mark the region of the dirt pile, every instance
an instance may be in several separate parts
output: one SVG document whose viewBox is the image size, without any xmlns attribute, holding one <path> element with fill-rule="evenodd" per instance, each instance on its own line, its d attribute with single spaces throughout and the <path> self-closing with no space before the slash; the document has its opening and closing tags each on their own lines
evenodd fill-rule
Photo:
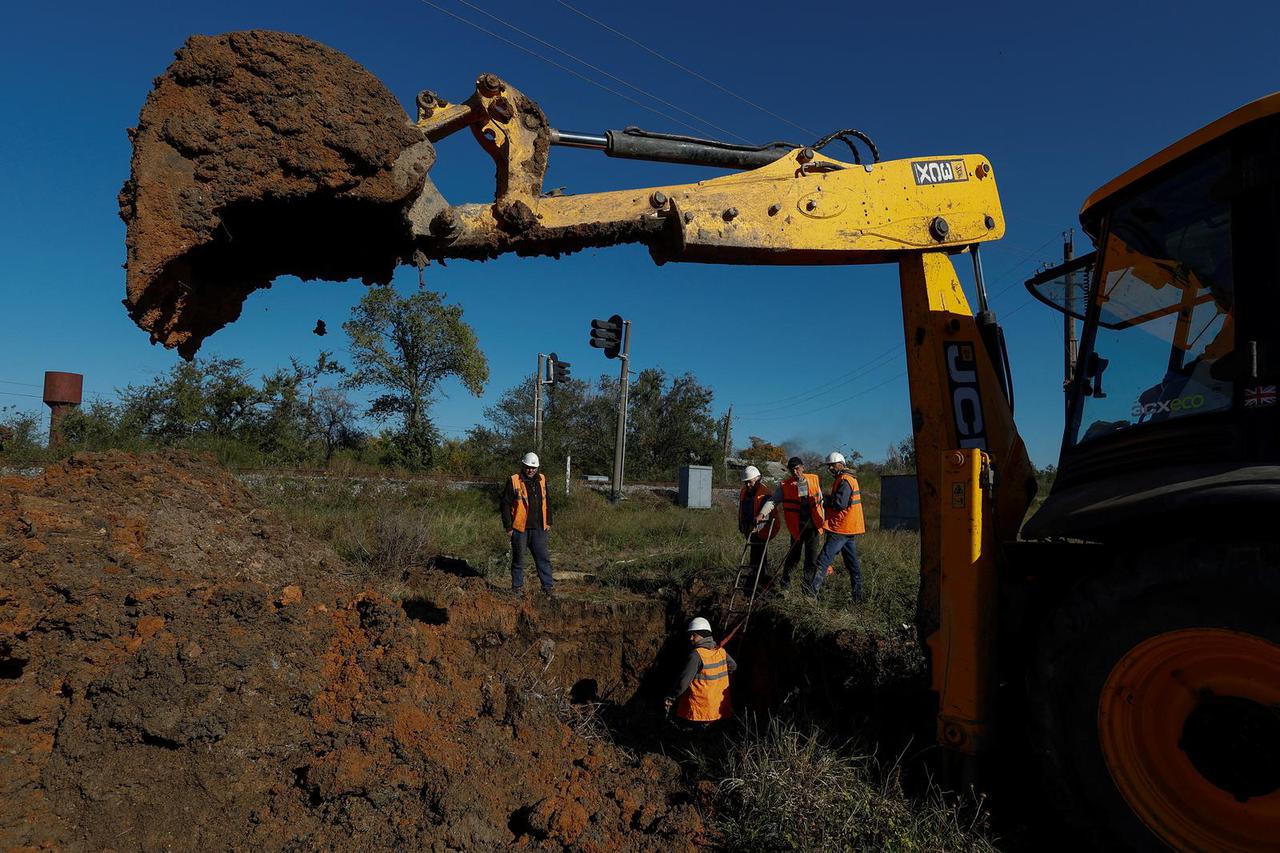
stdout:
<svg viewBox="0 0 1280 853">
<path fill-rule="evenodd" d="M 190 38 L 149 94 L 131 136 L 134 147 L 131 176 L 120 193 L 120 212 L 126 224 L 126 304 L 135 322 L 156 340 L 191 357 L 205 337 L 237 318 L 248 294 L 286 273 L 306 279 L 388 281 L 398 260 L 411 251 L 404 213 L 424 186 L 435 152 L 420 131 L 410 124 L 400 103 L 372 74 L 340 52 L 297 35 L 257 30 Z"/>
<path fill-rule="evenodd" d="M 675 762 L 651 756 L 635 759 L 566 725 L 564 686 L 642 671 L 656 650 L 662 620 L 637 603 L 629 614 L 603 607 L 595 621 L 658 620 L 649 639 L 594 656 L 569 640 L 579 634 L 555 609 L 566 605 L 520 602 L 490 595 L 479 581 L 434 574 L 422 579 L 424 593 L 407 607 L 343 583 L 343 565 L 330 550 L 284 527 L 208 457 L 81 454 L 33 479 L 0 479 L 0 845 L 88 848 L 356 848 L 493 849 L 519 843 L 540 849 L 684 849 L 703 840 L 701 824 L 682 787 Z M 599 686 L 623 695 L 629 683 Z"/>
</svg>

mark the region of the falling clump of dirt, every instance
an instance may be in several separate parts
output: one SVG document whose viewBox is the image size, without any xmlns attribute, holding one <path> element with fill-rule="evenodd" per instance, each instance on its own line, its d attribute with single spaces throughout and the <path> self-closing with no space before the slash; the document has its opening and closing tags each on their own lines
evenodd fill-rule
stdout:
<svg viewBox="0 0 1280 853">
<path fill-rule="evenodd" d="M 637 641 L 619 626 L 619 611 L 601 615 L 618 648 L 596 654 L 568 642 L 581 628 L 560 613 L 563 603 L 534 604 L 495 596 L 478 580 L 428 572 L 421 585 L 429 599 L 408 607 L 348 584 L 343 563 L 329 548 L 289 529 L 208 456 L 79 454 L 34 479 L 0 478 L 0 848 L 141 849 L 494 849 L 515 845 L 538 849 L 613 850 L 690 849 L 709 840 L 674 762 L 658 755 L 636 757 L 569 724 L 550 677 L 605 682 L 608 673 L 640 672 L 660 644 L 663 621 L 636 601 L 632 618 L 650 638 Z"/>
<path fill-rule="evenodd" d="M 435 153 L 423 133 L 410 123 L 400 103 L 370 72 L 340 52 L 295 34 L 255 30 L 189 38 L 148 96 L 131 136 L 134 146 L 131 175 L 120 194 L 120 213 L 126 224 L 126 304 L 134 321 L 157 341 L 190 358 L 205 337 L 237 318 L 247 295 L 283 274 L 331 280 L 362 278 L 367 283 L 388 281 L 398 260 L 412 250 L 405 213 L 424 186 Z"/>
</svg>

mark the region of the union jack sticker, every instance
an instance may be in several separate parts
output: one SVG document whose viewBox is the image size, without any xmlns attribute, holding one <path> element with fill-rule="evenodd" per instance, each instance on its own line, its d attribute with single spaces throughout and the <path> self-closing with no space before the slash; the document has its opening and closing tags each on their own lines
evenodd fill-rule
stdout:
<svg viewBox="0 0 1280 853">
<path fill-rule="evenodd" d="M 1263 385 L 1244 388 L 1243 406 L 1247 408 L 1276 405 L 1276 385 Z"/>
</svg>

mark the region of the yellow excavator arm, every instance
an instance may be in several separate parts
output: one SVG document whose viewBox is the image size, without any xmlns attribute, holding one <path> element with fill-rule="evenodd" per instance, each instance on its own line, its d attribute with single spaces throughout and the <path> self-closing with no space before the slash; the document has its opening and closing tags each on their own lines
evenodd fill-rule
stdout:
<svg viewBox="0 0 1280 853">
<path fill-rule="evenodd" d="M 468 127 L 497 164 L 497 189 L 493 203 L 449 206 L 428 183 L 412 215 L 416 241 L 427 257 L 482 258 L 504 253 L 555 254 L 587 247 L 640 241 L 650 246 L 656 260 L 720 263 L 847 264 L 887 262 L 909 251 L 961 251 L 1004 234 L 1004 222 L 990 163 L 980 155 L 959 155 L 858 165 L 834 160 L 809 147 L 769 151 L 760 158 L 773 161 L 749 171 L 695 183 L 579 195 L 543 195 L 542 188 L 550 145 L 587 136 L 555 132 L 534 102 L 493 75 L 481 75 L 475 94 L 462 104 L 447 104 L 431 93 L 420 95 L 418 125 L 432 142 Z"/>
<path fill-rule="evenodd" d="M 428 181 L 412 215 L 415 244 L 426 259 L 485 258 L 508 252 L 555 255 L 588 247 L 633 242 L 646 243 L 656 261 L 758 264 L 844 264 L 895 263 L 899 265 L 922 524 L 919 627 L 928 647 L 934 690 L 939 694 L 939 742 L 969 756 L 983 751 L 996 671 L 996 563 L 1001 539 L 1014 539 L 1035 490 L 1032 468 L 1012 416 L 1012 386 L 1001 333 L 986 305 L 977 246 L 1003 236 L 1005 226 L 992 166 L 984 156 L 972 154 L 924 157 L 863 164 L 837 161 L 810 147 L 762 149 L 756 158 L 771 161 L 746 171 L 695 183 L 579 195 L 543 195 L 542 184 L 551 144 L 606 148 L 614 139 L 561 133 L 551 128 L 536 103 L 492 74 L 479 77 L 475 94 L 462 104 L 448 104 L 429 92 L 419 96 L 418 123 L 432 143 L 466 126 L 495 161 L 498 187 L 492 203 L 449 206 Z M 679 150 L 657 138 L 650 159 L 693 162 L 718 157 L 714 143 L 684 140 Z M 972 256 L 982 310 L 974 317 L 949 257 L 961 252 Z"/>
</svg>

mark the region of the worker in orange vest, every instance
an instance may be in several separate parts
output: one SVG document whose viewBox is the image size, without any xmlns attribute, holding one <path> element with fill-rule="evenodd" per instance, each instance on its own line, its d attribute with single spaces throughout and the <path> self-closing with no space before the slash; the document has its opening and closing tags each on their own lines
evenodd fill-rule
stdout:
<svg viewBox="0 0 1280 853">
<path fill-rule="evenodd" d="M 763 505 L 771 499 L 771 491 L 762 481 L 762 474 L 756 466 L 748 465 L 743 472 L 743 482 L 739 498 L 739 530 L 749 541 L 749 565 L 753 567 L 761 567 L 761 577 L 767 577 L 769 573 L 767 562 L 767 547 L 770 540 L 778 533 L 780 526 L 776 511 L 765 521 L 758 521 L 757 518 Z"/>
<path fill-rule="evenodd" d="M 850 577 L 852 599 L 856 604 L 863 600 L 861 568 L 854 537 L 865 533 L 865 524 L 858 481 L 846 467 L 844 456 L 837 451 L 827 455 L 826 463 L 834 478 L 830 494 L 824 499 L 825 513 L 826 541 L 817 562 L 818 569 L 812 580 L 811 594 L 816 597 L 826 577 L 828 567 L 833 566 L 837 554 L 841 554 Z"/>
<path fill-rule="evenodd" d="M 503 525 L 510 539 L 512 556 L 511 563 L 512 590 L 519 594 L 523 594 L 524 574 L 524 553 L 526 545 L 533 556 L 543 591 L 549 599 L 553 597 L 553 578 L 547 543 L 550 526 L 550 516 L 545 476 L 539 472 L 539 457 L 531 452 L 524 455 L 520 472 L 511 475 L 504 488 L 501 503 Z"/>
<path fill-rule="evenodd" d="M 736 662 L 713 640 L 710 623 L 704 617 L 696 617 L 688 624 L 689 640 L 692 650 L 678 681 L 664 700 L 665 709 L 669 712 L 674 704 L 676 717 L 703 729 L 718 721 L 733 716 L 729 685 L 729 675 L 737 669 Z"/>
<path fill-rule="evenodd" d="M 800 560 L 802 548 L 804 560 L 802 589 L 808 591 L 815 571 L 819 535 L 824 525 L 822 494 L 818 475 L 806 473 L 803 460 L 794 455 L 786 463 L 791 475 L 780 483 L 770 500 L 762 506 L 756 520 L 763 523 L 779 504 L 792 541 L 783 565 L 781 589 L 788 588 L 792 570 Z"/>
</svg>

